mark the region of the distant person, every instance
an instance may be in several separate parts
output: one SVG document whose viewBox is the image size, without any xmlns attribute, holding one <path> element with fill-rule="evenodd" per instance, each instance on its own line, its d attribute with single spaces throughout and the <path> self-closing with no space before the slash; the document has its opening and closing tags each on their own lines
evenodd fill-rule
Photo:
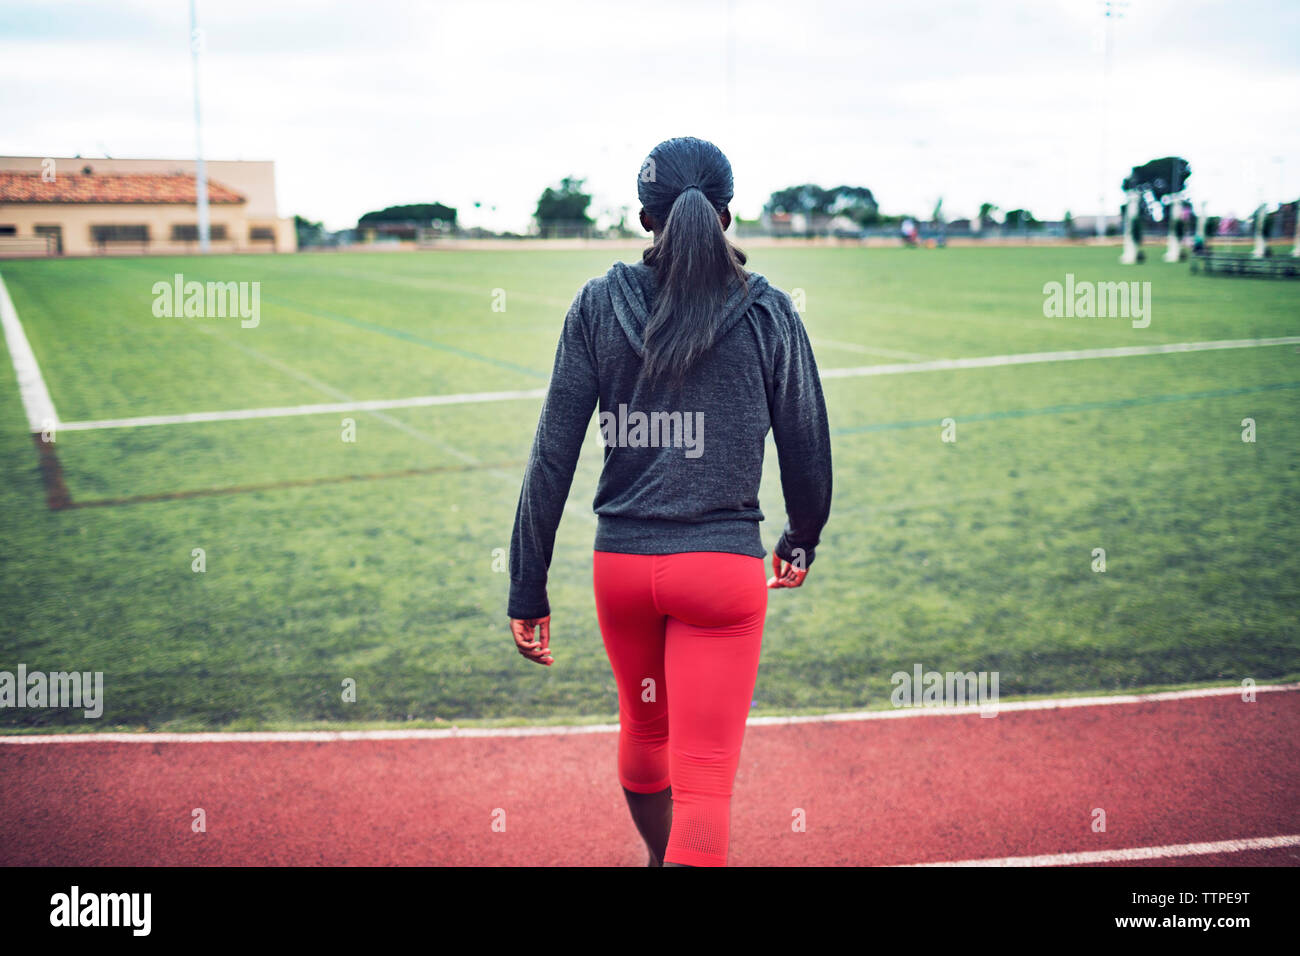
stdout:
<svg viewBox="0 0 1300 956">
<path fill-rule="evenodd" d="M 901 225 L 901 234 L 905 246 L 915 246 L 917 242 L 917 227 L 915 221 L 909 217 L 904 219 Z"/>
<path fill-rule="evenodd" d="M 511 543 L 508 612 L 518 653 L 542 665 L 552 664 L 547 583 L 555 536 L 593 409 L 599 407 L 604 459 L 594 501 L 597 523 L 592 577 L 599 627 L 619 691 L 618 774 L 634 823 L 647 844 L 650 866 L 722 866 L 727 861 L 732 790 L 757 673 L 769 589 L 801 586 L 829 514 L 832 482 L 828 420 L 818 370 L 806 332 L 789 296 L 743 267 L 747 257 L 726 239 L 734 181 L 731 166 L 717 146 L 697 138 L 673 138 L 654 147 L 639 176 L 640 222 L 654 239 L 638 264 L 619 263 L 582 287 L 566 316 L 520 495 Z M 765 578 L 758 494 L 768 428 L 775 438 L 788 522 L 773 550 L 771 580 Z"/>
</svg>

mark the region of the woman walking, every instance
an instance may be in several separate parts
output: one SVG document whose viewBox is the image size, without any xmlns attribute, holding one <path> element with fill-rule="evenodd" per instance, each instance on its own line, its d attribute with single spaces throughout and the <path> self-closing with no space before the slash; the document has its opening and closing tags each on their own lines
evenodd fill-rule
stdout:
<svg viewBox="0 0 1300 956">
<path fill-rule="evenodd" d="M 718 147 L 697 138 L 674 138 L 655 146 L 639 173 L 640 222 L 655 238 L 639 264 L 619 263 L 581 288 L 566 316 L 517 507 L 511 547 L 508 616 L 519 653 L 545 666 L 553 663 L 546 582 L 557 528 L 593 409 L 598 406 L 604 461 L 594 502 L 597 524 L 593 570 L 597 616 L 619 695 L 618 773 L 634 822 L 650 850 L 650 865 L 721 866 L 727 861 L 731 796 L 759 661 L 768 589 L 801 586 L 829 514 L 832 482 L 828 423 L 816 364 L 804 327 L 787 294 L 742 267 L 747 258 L 725 238 L 734 183 L 730 164 Z M 775 439 L 788 521 L 773 551 L 771 580 L 766 580 L 758 498 L 766 436 L 770 428 Z"/>
</svg>

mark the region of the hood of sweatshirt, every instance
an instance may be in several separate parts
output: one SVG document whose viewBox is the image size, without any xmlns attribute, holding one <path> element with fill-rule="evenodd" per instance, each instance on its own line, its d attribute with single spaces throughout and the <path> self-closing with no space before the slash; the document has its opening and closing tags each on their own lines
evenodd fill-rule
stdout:
<svg viewBox="0 0 1300 956">
<path fill-rule="evenodd" d="M 657 278 L 653 269 L 641 262 L 631 265 L 617 261 L 607 274 L 608 287 L 616 317 L 629 343 L 639 357 L 644 357 L 644 332 L 650 316 L 653 298 L 657 288 Z M 745 314 L 769 286 L 767 279 L 756 273 L 749 273 L 748 283 L 744 285 L 737 280 L 732 280 L 723 307 L 724 317 L 713 341 L 720 341 Z"/>
</svg>

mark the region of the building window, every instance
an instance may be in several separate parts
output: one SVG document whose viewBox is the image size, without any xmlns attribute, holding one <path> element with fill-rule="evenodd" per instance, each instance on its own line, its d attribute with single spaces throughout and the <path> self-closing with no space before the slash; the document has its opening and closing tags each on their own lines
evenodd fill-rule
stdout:
<svg viewBox="0 0 1300 956">
<path fill-rule="evenodd" d="M 93 241 L 100 244 L 111 242 L 149 242 L 149 227 L 145 225 L 92 225 L 91 229 Z"/>
<path fill-rule="evenodd" d="M 255 226 L 250 228 L 250 241 L 269 241 L 274 242 L 275 238 L 275 232 L 273 228 Z"/>
<path fill-rule="evenodd" d="M 14 236 L 18 233 L 15 225 L 0 225 L 0 236 Z"/>
<path fill-rule="evenodd" d="M 59 254 L 63 254 L 62 233 L 62 225 L 38 224 L 34 226 L 34 235 L 46 237 L 47 245 L 47 251 Z"/>
<path fill-rule="evenodd" d="M 198 224 L 172 224 L 171 229 L 171 241 L 198 241 Z M 227 226 L 223 224 L 210 224 L 210 240 L 222 241 L 228 238 Z"/>
</svg>

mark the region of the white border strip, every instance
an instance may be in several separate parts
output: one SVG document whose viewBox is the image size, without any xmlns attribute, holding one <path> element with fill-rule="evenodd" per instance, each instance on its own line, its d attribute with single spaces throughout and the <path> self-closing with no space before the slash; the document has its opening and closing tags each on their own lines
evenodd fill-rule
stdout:
<svg viewBox="0 0 1300 956">
<path fill-rule="evenodd" d="M 970 358 L 945 359 L 922 362 L 835 369 L 823 371 L 820 376 L 825 379 L 901 374 L 930 371 L 979 368 L 1079 360 L 1153 355 L 1176 353 L 1300 344 L 1300 336 L 1199 342 L 1016 354 Z"/>
<path fill-rule="evenodd" d="M 376 740 L 434 740 L 460 738 L 509 738 L 614 733 L 619 730 L 619 724 L 592 724 L 588 725 L 514 727 L 336 731 L 266 731 L 260 732 L 124 733 L 120 732 L 38 735 L 0 735 L 0 746 L 66 743 L 247 743 L 272 742 L 334 742 Z M 865 711 L 820 715 L 751 717 L 746 726 L 775 726 L 802 723 L 816 723 L 980 714 L 986 709 L 998 712 L 1052 710 L 1241 695 L 1240 685 L 1143 694 L 1014 701 L 984 708 L 979 705 L 944 707 L 903 708 L 887 711 Z M 1286 684 L 1254 687 L 1256 693 L 1300 691 L 1300 682 Z"/>
<path fill-rule="evenodd" d="M 3 280 L 0 275 L 0 319 L 16 376 L 22 402 L 28 419 L 30 431 L 34 434 L 59 427 L 58 416 L 34 354 Z"/>
<path fill-rule="evenodd" d="M 1222 854 L 1300 846 L 1300 835 L 1280 835 L 1280 836 L 1198 843 L 1044 855 L 910 864 L 904 865 L 913 868 L 938 867 L 1031 867 L 1062 866 L 1135 861 L 1214 854 Z"/>
<path fill-rule="evenodd" d="M 61 423 L 62 431 L 77 431 L 269 418 L 331 413 L 341 413 L 541 398 L 545 397 L 545 387 L 526 390 L 420 396 L 408 398 L 204 412 Z M 1055 362 L 1288 345 L 1300 345 L 1300 336 L 1290 337 L 1215 341 L 1002 355 L 833 369 L 821 371 L 822 380 Z M 11 346 L 18 367 L 17 353 Z"/>
</svg>

